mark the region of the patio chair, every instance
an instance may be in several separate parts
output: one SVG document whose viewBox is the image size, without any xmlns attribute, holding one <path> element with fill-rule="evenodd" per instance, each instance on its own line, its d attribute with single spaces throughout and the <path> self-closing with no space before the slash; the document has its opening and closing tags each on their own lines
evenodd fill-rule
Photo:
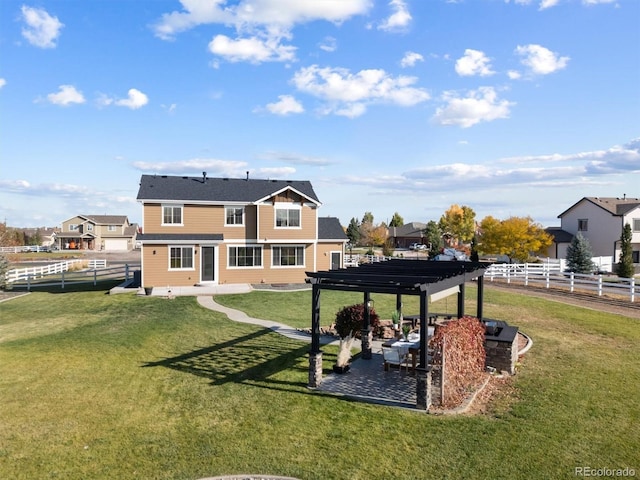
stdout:
<svg viewBox="0 0 640 480">
<path fill-rule="evenodd" d="M 382 353 L 384 361 L 384 370 L 389 372 L 389 366 L 392 365 L 397 366 L 399 371 L 401 371 L 403 365 L 405 366 L 407 373 L 409 370 L 409 362 L 408 353 L 403 352 L 397 348 L 386 347 L 382 346 Z"/>
</svg>

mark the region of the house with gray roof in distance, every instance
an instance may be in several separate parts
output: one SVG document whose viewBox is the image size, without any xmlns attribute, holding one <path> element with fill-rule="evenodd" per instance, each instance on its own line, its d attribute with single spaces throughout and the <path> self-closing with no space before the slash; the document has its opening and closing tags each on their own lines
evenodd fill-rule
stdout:
<svg viewBox="0 0 640 480">
<path fill-rule="evenodd" d="M 388 238 L 392 240 L 394 248 L 408 248 L 413 243 L 424 244 L 426 224 L 419 222 L 411 222 L 398 227 L 388 227 Z"/>
<path fill-rule="evenodd" d="M 594 257 L 605 256 L 612 256 L 614 262 L 618 262 L 620 255 L 620 240 L 624 226 L 630 224 L 632 231 L 632 257 L 635 264 L 640 264 L 640 198 L 628 198 L 625 194 L 622 198 L 608 197 L 584 197 L 576 203 L 558 215 L 561 221 L 561 227 L 557 228 L 546 229 L 554 238 L 554 243 L 550 249 L 549 256 L 553 258 L 566 258 L 566 249 L 574 236 L 580 233 L 588 240 Z"/>
<path fill-rule="evenodd" d="M 137 236 L 141 244 L 142 286 L 182 286 L 248 283 L 304 283 L 306 272 L 341 268 L 343 264 L 344 247 L 348 239 L 338 219 L 333 217 L 321 217 L 318 213 L 321 203 L 309 181 L 255 179 L 245 178 L 210 178 L 204 171 L 201 177 L 157 175 L 142 175 L 137 200 L 142 204 L 143 214 L 142 233 Z"/>
<path fill-rule="evenodd" d="M 61 230 L 55 234 L 55 246 L 61 250 L 84 250 L 107 251 L 128 251 L 135 248 L 138 225 L 130 223 L 126 215 L 86 215 L 82 214 L 63 221 Z"/>
</svg>

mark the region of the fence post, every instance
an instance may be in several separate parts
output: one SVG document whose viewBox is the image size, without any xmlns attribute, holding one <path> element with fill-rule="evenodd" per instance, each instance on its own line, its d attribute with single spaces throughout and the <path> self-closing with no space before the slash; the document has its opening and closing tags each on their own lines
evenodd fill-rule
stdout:
<svg viewBox="0 0 640 480">
<path fill-rule="evenodd" d="M 630 280 L 630 300 L 633 304 L 635 297 L 635 279 L 633 276 Z"/>
<path fill-rule="evenodd" d="M 93 283 L 95 287 L 97 284 L 97 271 L 94 265 L 93 276 L 94 278 Z"/>
<path fill-rule="evenodd" d="M 549 289 L 550 287 L 550 273 L 548 270 L 545 275 L 546 275 L 546 288 Z"/>
<path fill-rule="evenodd" d="M 529 272 L 528 263 L 525 263 L 524 266 L 525 279 L 524 284 L 526 286 L 528 286 L 529 278 Z"/>
<path fill-rule="evenodd" d="M 125 281 L 128 281 L 129 279 L 129 265 L 127 264 L 125 264 Z"/>
<path fill-rule="evenodd" d="M 64 269 L 61 273 L 61 289 L 64 289 L 64 281 L 65 271 Z"/>
<path fill-rule="evenodd" d="M 31 291 L 31 275 L 29 274 L 27 274 L 27 290 L 30 291 Z"/>
<path fill-rule="evenodd" d="M 599 274 L 598 277 L 598 296 L 602 296 L 603 292 L 603 285 L 602 274 Z"/>
<path fill-rule="evenodd" d="M 574 292 L 574 272 L 570 272 L 570 292 Z"/>
</svg>

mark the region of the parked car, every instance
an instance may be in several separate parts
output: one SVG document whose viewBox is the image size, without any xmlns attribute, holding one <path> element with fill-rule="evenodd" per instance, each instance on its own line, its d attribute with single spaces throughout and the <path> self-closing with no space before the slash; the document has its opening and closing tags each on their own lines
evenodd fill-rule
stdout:
<svg viewBox="0 0 640 480">
<path fill-rule="evenodd" d="M 417 243 L 411 243 L 409 247 L 410 250 L 420 251 L 428 249 L 426 245 L 421 244 Z"/>
</svg>

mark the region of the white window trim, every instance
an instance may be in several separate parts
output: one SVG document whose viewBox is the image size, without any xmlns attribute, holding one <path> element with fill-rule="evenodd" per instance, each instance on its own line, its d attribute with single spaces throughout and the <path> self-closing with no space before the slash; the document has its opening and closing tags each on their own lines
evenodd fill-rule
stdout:
<svg viewBox="0 0 640 480">
<path fill-rule="evenodd" d="M 296 230 L 302 229 L 302 207 L 299 205 L 288 203 L 274 203 L 274 229 L 289 229 Z M 277 226 L 277 210 L 299 210 L 299 226 Z"/>
<path fill-rule="evenodd" d="M 253 244 L 235 244 L 231 245 L 227 245 L 227 259 L 226 263 L 228 269 L 233 270 L 248 270 L 252 269 L 256 270 L 260 269 L 264 269 L 264 249 L 263 245 Z M 261 265 L 257 266 L 244 266 L 230 265 L 230 258 L 231 260 L 230 249 L 232 248 L 260 248 L 260 253 Z"/>
<path fill-rule="evenodd" d="M 195 245 L 168 245 L 168 258 L 167 256 L 168 264 L 168 271 L 195 271 L 196 260 L 195 255 Z M 183 267 L 179 268 L 175 268 L 171 267 L 171 252 L 172 248 L 186 249 L 190 248 L 192 252 L 192 266 L 187 268 Z"/>
<path fill-rule="evenodd" d="M 162 204 L 161 207 L 161 225 L 164 226 L 184 226 L 184 205 L 180 204 Z M 164 209 L 167 208 L 179 208 L 181 212 L 181 222 L 179 223 L 164 223 Z"/>
<path fill-rule="evenodd" d="M 79 224 L 69 224 L 68 227 L 68 231 L 72 232 L 79 231 Z"/>
<path fill-rule="evenodd" d="M 271 267 L 274 269 L 297 269 L 306 268 L 306 246 L 301 244 L 277 244 L 271 246 Z M 302 265 L 278 265 L 274 263 L 274 252 L 276 248 L 302 248 Z"/>
<path fill-rule="evenodd" d="M 640 218 L 632 218 L 631 221 L 632 232 L 640 232 Z M 638 228 L 635 227 L 637 226 Z"/>
<path fill-rule="evenodd" d="M 245 219 L 246 215 L 245 208 L 244 206 L 240 206 L 226 205 L 224 208 L 224 222 L 225 227 L 244 227 L 245 225 Z M 242 223 L 237 224 L 233 224 L 227 223 L 227 209 L 241 209 L 242 211 Z"/>
</svg>

